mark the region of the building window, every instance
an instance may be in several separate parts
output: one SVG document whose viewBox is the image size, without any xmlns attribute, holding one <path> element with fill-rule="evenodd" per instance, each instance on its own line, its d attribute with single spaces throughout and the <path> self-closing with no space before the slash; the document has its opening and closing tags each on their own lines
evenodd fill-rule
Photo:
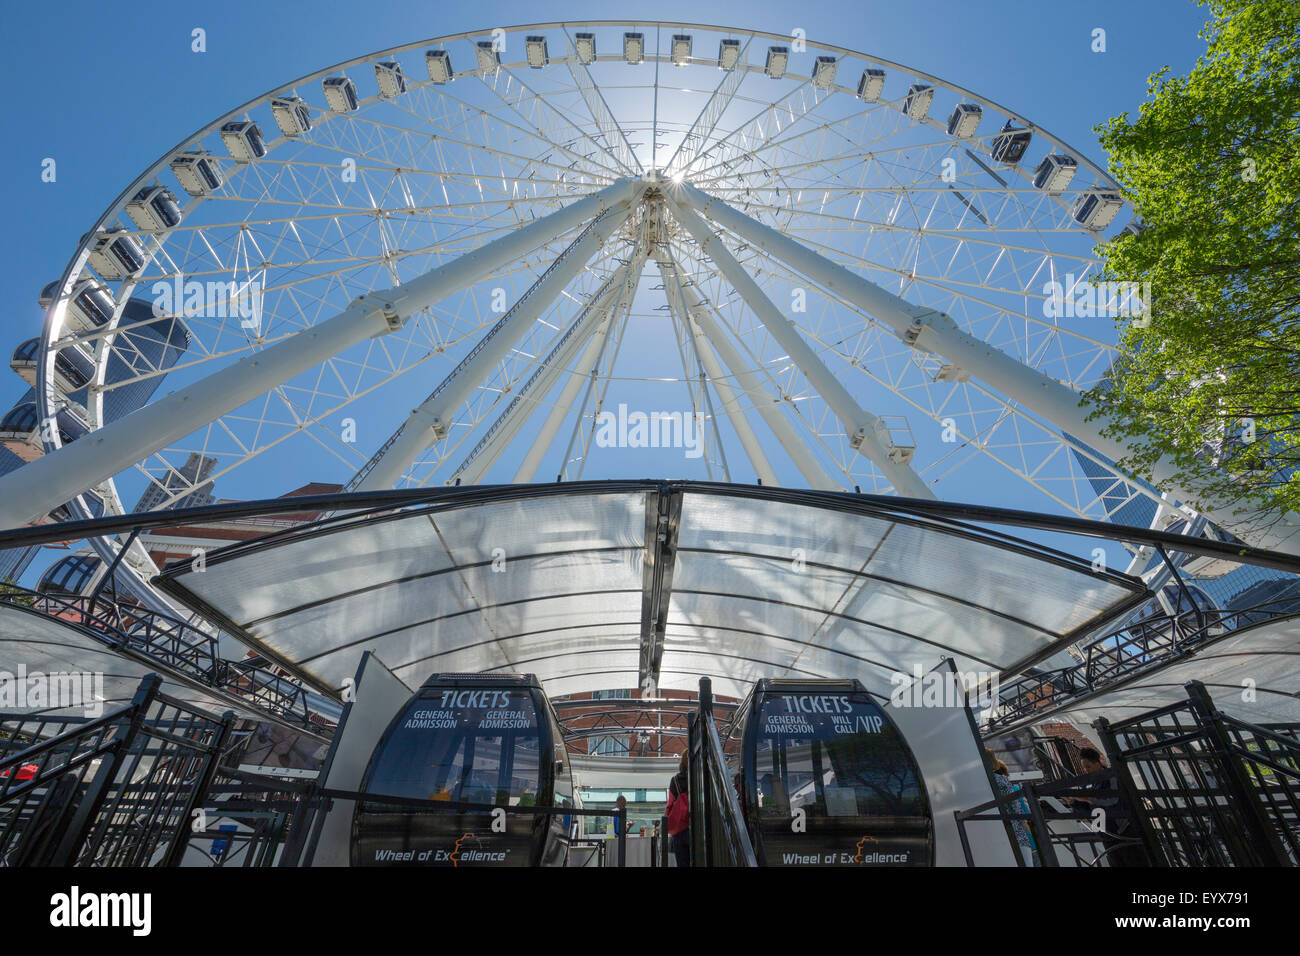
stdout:
<svg viewBox="0 0 1300 956">
<path fill-rule="evenodd" d="M 589 739 L 589 755 L 627 755 L 629 751 L 629 737 L 602 736 Z"/>
</svg>

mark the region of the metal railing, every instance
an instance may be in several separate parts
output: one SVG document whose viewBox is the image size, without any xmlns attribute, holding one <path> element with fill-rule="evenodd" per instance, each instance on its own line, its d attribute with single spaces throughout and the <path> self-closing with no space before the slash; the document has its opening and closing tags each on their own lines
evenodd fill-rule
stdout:
<svg viewBox="0 0 1300 956">
<path fill-rule="evenodd" d="M 994 799 L 954 814 L 967 866 L 976 865 L 968 831 L 970 823 L 1000 823 L 1008 835 L 1016 866 L 1060 867 L 1063 862 L 1074 867 L 1117 866 L 1137 862 L 1148 865 L 1141 836 L 1131 831 L 1131 814 L 1120 808 L 1123 800 L 1119 776 L 1110 770 L 1058 780 L 1020 781 L 995 794 Z"/>
<path fill-rule="evenodd" d="M 222 767 L 203 796 L 200 815 L 189 835 L 189 864 L 250 867 L 291 866 L 297 864 L 306 841 L 316 780 L 294 780 Z M 199 839 L 212 839 L 207 849 L 198 844 Z"/>
<path fill-rule="evenodd" d="M 233 710 L 217 718 L 161 694 L 162 678 L 152 673 L 144 678 L 129 705 L 96 719 L 59 721 L 19 714 L 0 714 L 0 737 L 8 741 L 0 765 L 0 859 L 5 865 L 122 866 L 177 865 L 192 831 L 192 815 L 210 783 L 234 722 Z"/>
<path fill-rule="evenodd" d="M 729 773 L 712 710 L 711 680 L 700 678 L 699 711 L 691 716 L 688 729 L 688 783 L 692 866 L 757 867 L 757 861 L 732 779 Z"/>
<path fill-rule="evenodd" d="M 1032 783 L 1022 781 L 1015 792 L 999 793 L 994 799 L 955 814 L 968 865 L 975 865 L 966 827 L 975 822 L 999 822 L 1005 828 L 1019 865 L 1057 866 L 1063 861 L 1077 865 L 1197 867 L 1212 866 L 1300 866 L 1300 724 L 1257 726 L 1219 711 L 1201 682 L 1186 683 L 1187 699 L 1113 724 L 1101 717 L 1094 723 L 1111 768 L 1090 774 Z M 1037 854 L 1033 860 L 1024 852 L 1026 831 Z"/>
<path fill-rule="evenodd" d="M 1100 719 L 1095 723 L 1113 767 L 1128 771 L 1120 776 L 1132 781 L 1135 799 L 1140 801 L 1150 851 L 1168 866 L 1300 866 L 1300 724 L 1255 726 L 1218 710 L 1203 684 L 1193 680 L 1185 686 L 1189 699 L 1115 724 Z"/>
<path fill-rule="evenodd" d="M 988 722 L 987 733 L 1009 729 L 1030 720 L 1041 719 L 1044 713 L 1096 692 L 1147 669 L 1163 665 L 1190 652 L 1206 642 L 1251 625 L 1296 615 L 1297 599 L 1292 597 L 1234 610 L 1193 608 L 1155 615 L 1130 624 L 1090 643 L 1083 661 L 1067 667 L 1033 673 L 1001 684 L 997 713 Z"/>
<path fill-rule="evenodd" d="M 268 718 L 320 736 L 328 735 L 329 729 L 315 722 L 306 690 L 298 680 L 274 673 L 259 660 L 230 661 L 219 655 L 217 638 L 179 619 L 136 605 L 123 605 L 99 593 L 88 595 L 67 595 L 37 591 L 11 584 L 0 592 L 0 603 L 87 631 L 116 650 L 133 653 L 203 687 L 229 694 Z"/>
</svg>

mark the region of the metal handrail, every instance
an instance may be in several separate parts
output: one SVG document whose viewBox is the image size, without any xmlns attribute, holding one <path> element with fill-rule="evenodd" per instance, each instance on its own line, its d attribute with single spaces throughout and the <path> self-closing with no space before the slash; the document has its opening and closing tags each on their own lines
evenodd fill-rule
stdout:
<svg viewBox="0 0 1300 956">
<path fill-rule="evenodd" d="M 1075 697 L 1095 692 L 1143 670 L 1167 663 L 1190 652 L 1212 638 L 1225 635 L 1250 625 L 1294 615 L 1296 598 L 1284 598 L 1241 609 L 1184 609 L 1171 614 L 1156 615 L 1124 626 L 1094 641 L 1087 649 L 1085 660 L 1074 665 L 1023 676 L 1002 685 L 998 713 L 987 722 L 990 733 L 1049 706 L 1060 706 Z"/>
<path fill-rule="evenodd" d="M 59 620 L 60 622 L 92 631 L 116 647 L 141 654 L 208 687 L 229 693 L 249 703 L 253 708 L 319 733 L 322 729 L 313 722 L 306 690 L 298 680 L 279 675 L 252 661 L 230 661 L 219 656 L 217 639 L 185 622 L 144 607 L 119 605 L 99 594 L 89 596 L 48 593 L 10 584 L 0 596 L 0 604 Z"/>
<path fill-rule="evenodd" d="M 693 845 L 692 865 L 718 865 L 740 867 L 757 867 L 757 861 L 736 793 L 730 781 L 718 731 L 712 715 L 711 680 L 700 678 L 699 711 L 691 718 L 688 740 L 689 778 L 691 782 L 691 837 Z"/>
<path fill-rule="evenodd" d="M 725 771 L 726 766 L 716 725 L 710 718 L 702 723 L 706 729 L 703 742 L 709 751 L 709 759 L 706 765 L 709 773 L 707 784 L 712 790 L 712 805 L 721 804 L 718 820 L 723 829 L 724 844 L 733 854 L 729 864 L 734 866 L 757 867 L 757 861 L 734 788 Z"/>
</svg>

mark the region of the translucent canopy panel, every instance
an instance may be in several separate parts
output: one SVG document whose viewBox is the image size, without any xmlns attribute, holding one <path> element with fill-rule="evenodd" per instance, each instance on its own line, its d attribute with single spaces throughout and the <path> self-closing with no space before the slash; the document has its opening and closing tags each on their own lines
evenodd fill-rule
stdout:
<svg viewBox="0 0 1300 956">
<path fill-rule="evenodd" d="M 1207 644 L 1176 663 L 1085 700 L 1064 712 L 1080 723 L 1089 723 L 1100 716 L 1114 722 L 1160 707 L 1188 699 L 1185 684 L 1192 680 L 1201 680 L 1218 709 L 1230 716 L 1255 724 L 1300 723 L 1300 619 L 1292 618 L 1252 626 Z"/>
<path fill-rule="evenodd" d="M 0 711 L 36 715 L 97 717 L 129 704 L 144 677 L 158 670 L 157 666 L 123 656 L 107 642 L 53 616 L 0 604 L 0 668 L 9 684 L 0 695 Z M 220 695 L 212 694 L 163 674 L 162 694 L 217 715 L 231 708 L 243 716 L 258 719 L 258 712 L 238 706 Z M 25 689 L 17 688 L 25 680 Z"/>
<path fill-rule="evenodd" d="M 284 667 L 324 690 L 337 690 L 354 674 L 362 653 L 369 650 L 412 687 L 437 671 L 519 671 L 536 673 L 551 694 L 640 686 L 648 677 L 664 688 L 692 689 L 707 675 L 720 695 L 741 696 L 759 676 L 856 677 L 878 693 L 889 693 L 892 675 L 953 657 L 961 670 L 1006 671 L 1059 649 L 1081 630 L 1134 601 L 1141 583 L 1045 548 L 970 527 L 859 504 L 855 497 L 678 482 L 614 482 L 480 489 L 402 510 L 347 514 L 208 553 L 204 568 L 173 568 L 158 578 L 159 585 Z"/>
</svg>

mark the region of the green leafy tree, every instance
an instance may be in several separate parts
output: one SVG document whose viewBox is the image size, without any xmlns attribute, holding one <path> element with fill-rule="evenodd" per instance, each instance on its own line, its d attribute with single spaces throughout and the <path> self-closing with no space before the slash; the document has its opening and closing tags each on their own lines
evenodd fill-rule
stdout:
<svg viewBox="0 0 1300 956">
<path fill-rule="evenodd" d="M 1201 34 L 1208 50 L 1187 76 L 1170 76 L 1168 66 L 1150 77 L 1148 97 L 1135 120 L 1124 113 L 1097 128 L 1116 177 L 1143 227 L 1100 245 L 1106 280 L 1151 283 L 1147 316 L 1122 324 L 1120 352 L 1109 377 L 1086 396 L 1093 416 L 1110 420 L 1105 432 L 1130 449 L 1123 463 L 1133 472 L 1148 476 L 1158 457 L 1171 459 L 1183 483 L 1194 484 L 1244 513 L 1261 508 L 1300 510 L 1300 305 L 1300 3 L 1295 0 L 1199 0 L 1212 14 Z"/>
<path fill-rule="evenodd" d="M 10 579 L 7 578 L 0 582 L 0 601 L 29 607 L 34 605 L 36 599 L 30 593 Z"/>
</svg>

